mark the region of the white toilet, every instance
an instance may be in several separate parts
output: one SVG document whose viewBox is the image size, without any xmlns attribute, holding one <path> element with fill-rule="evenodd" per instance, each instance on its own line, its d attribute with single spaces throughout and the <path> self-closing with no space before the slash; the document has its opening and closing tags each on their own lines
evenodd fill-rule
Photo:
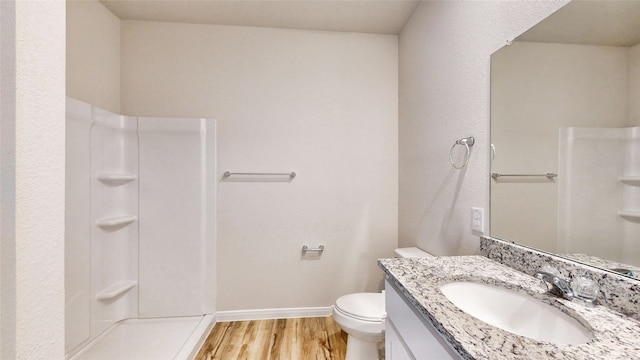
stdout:
<svg viewBox="0 0 640 360">
<path fill-rule="evenodd" d="M 345 295 L 337 299 L 333 309 L 333 317 L 336 323 L 348 334 L 347 351 L 345 360 L 378 360 L 378 344 L 384 340 L 384 321 L 386 317 L 384 291 L 380 293 L 357 293 Z M 433 257 L 432 255 L 416 247 L 394 249 L 395 256 L 400 258 Z"/>
</svg>

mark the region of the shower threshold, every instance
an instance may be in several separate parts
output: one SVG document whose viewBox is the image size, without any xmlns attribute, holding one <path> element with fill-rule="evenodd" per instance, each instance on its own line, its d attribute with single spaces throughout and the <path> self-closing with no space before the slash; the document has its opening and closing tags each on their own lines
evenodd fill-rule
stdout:
<svg viewBox="0 0 640 360">
<path fill-rule="evenodd" d="M 143 319 L 132 319 L 124 320 L 115 324 L 77 353 L 67 359 L 71 360 L 189 360 L 194 359 L 201 345 L 205 341 L 215 322 L 214 315 L 206 315 L 202 316 Z"/>
</svg>

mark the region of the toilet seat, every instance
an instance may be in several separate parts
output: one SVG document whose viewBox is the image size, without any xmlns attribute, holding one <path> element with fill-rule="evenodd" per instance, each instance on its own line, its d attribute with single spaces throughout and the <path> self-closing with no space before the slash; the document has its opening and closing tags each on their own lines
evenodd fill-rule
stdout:
<svg viewBox="0 0 640 360">
<path fill-rule="evenodd" d="M 335 309 L 345 315 L 362 321 L 375 322 L 379 322 L 386 318 L 384 294 L 382 293 L 356 293 L 345 295 L 336 300 Z"/>
</svg>

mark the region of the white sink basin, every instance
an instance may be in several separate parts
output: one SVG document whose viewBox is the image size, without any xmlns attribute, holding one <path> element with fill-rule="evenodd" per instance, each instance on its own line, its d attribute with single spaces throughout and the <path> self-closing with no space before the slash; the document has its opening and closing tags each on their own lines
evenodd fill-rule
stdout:
<svg viewBox="0 0 640 360">
<path fill-rule="evenodd" d="M 568 344 L 572 345 L 585 343 L 593 339 L 593 334 L 575 319 L 556 308 L 540 301 L 534 297 L 501 287 L 475 282 L 453 282 L 441 286 L 440 290 L 452 303 L 465 312 L 491 325 L 512 333 L 536 340 L 558 344 Z"/>
</svg>

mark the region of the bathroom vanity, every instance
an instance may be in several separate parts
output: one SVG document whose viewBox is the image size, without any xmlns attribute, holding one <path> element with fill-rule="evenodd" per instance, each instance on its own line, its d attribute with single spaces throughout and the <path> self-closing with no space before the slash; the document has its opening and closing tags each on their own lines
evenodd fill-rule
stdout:
<svg viewBox="0 0 640 360">
<path fill-rule="evenodd" d="M 534 277 L 482 256 L 457 256 L 426 259 L 381 259 L 378 264 L 386 274 L 386 298 L 387 306 L 386 349 L 387 360 L 412 358 L 423 359 L 593 359 L 627 359 L 640 357 L 640 321 L 623 315 L 604 306 L 588 306 L 550 295 L 542 282 Z M 547 342 L 512 333 L 491 325 L 462 310 L 451 302 L 440 289 L 444 285 L 456 282 L 486 284 L 511 291 L 559 309 L 563 316 L 571 318 L 590 335 L 583 341 L 568 343 L 560 337 Z M 543 322 L 538 324 L 543 332 L 551 331 L 557 324 Z M 527 304 L 523 313 L 528 314 Z"/>
</svg>

